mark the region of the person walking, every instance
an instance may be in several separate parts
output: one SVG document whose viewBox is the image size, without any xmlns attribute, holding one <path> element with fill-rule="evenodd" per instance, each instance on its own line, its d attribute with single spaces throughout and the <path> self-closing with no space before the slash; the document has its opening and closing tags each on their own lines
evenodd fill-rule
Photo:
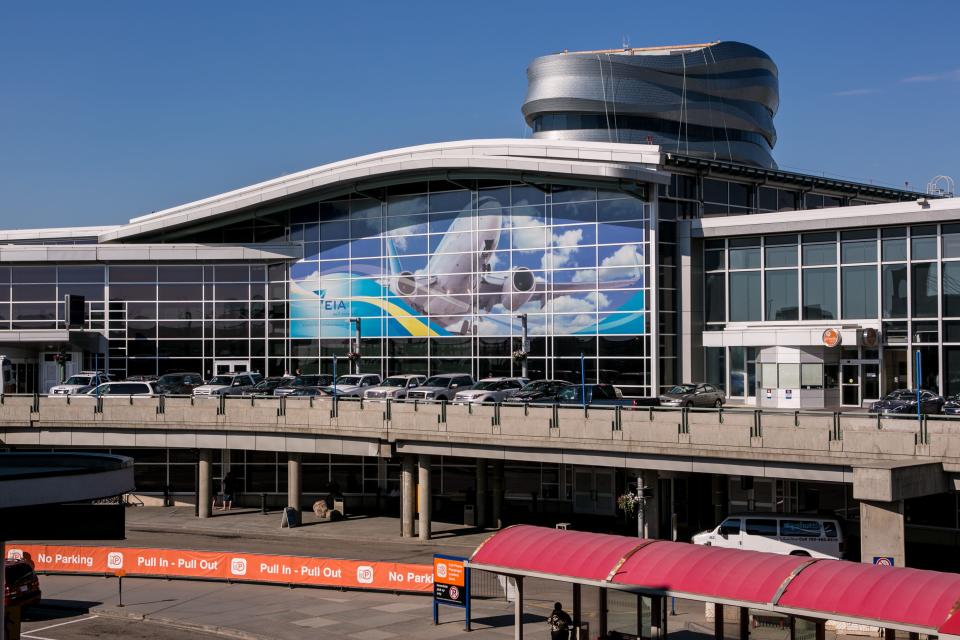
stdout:
<svg viewBox="0 0 960 640">
<path fill-rule="evenodd" d="M 236 480 L 231 470 L 224 477 L 222 483 L 223 504 L 221 510 L 231 510 L 234 498 L 234 494 L 236 487 Z"/>
<path fill-rule="evenodd" d="M 572 621 L 569 615 L 563 610 L 561 602 L 556 602 L 552 612 L 546 621 L 550 628 L 551 640 L 568 640 Z"/>
</svg>

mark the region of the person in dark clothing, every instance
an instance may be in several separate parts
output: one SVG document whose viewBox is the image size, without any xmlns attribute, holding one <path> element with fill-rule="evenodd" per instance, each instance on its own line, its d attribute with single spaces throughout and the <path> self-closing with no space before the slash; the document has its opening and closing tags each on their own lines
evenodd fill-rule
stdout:
<svg viewBox="0 0 960 640">
<path fill-rule="evenodd" d="M 546 621 L 550 628 L 551 640 L 568 640 L 570 629 L 572 625 L 572 621 L 569 615 L 563 610 L 560 602 L 555 602 L 553 611 Z"/>
<path fill-rule="evenodd" d="M 231 510 L 234 498 L 234 494 L 236 487 L 236 480 L 231 470 L 224 477 L 222 483 L 223 503 L 222 510 Z"/>
</svg>

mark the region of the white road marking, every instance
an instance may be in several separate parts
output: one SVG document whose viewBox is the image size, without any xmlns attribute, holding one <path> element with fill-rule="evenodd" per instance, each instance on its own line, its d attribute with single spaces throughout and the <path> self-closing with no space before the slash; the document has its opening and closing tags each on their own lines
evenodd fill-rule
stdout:
<svg viewBox="0 0 960 640">
<path fill-rule="evenodd" d="M 32 640 L 55 640 L 55 639 L 42 636 L 35 636 L 28 633 L 21 633 L 21 638 Z"/>
<path fill-rule="evenodd" d="M 29 631 L 22 633 L 23 636 L 30 635 L 50 629 L 67 625 L 90 620 L 94 619 L 98 617 L 97 615 L 91 615 L 86 617 L 52 625 Z"/>
</svg>

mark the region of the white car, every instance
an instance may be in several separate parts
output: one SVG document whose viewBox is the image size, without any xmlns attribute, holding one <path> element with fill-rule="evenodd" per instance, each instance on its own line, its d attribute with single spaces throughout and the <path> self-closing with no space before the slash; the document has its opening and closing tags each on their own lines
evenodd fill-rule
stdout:
<svg viewBox="0 0 960 640">
<path fill-rule="evenodd" d="M 773 513 L 732 514 L 713 530 L 705 531 L 693 536 L 692 543 L 700 545 L 768 552 L 780 554 L 839 559 L 842 555 L 844 547 L 843 533 L 838 519 L 812 515 Z"/>
<path fill-rule="evenodd" d="M 239 395 L 249 390 L 263 378 L 258 374 L 247 372 L 242 373 L 228 374 L 219 374 L 206 383 L 193 389 L 193 396 Z"/>
<path fill-rule="evenodd" d="M 328 387 L 323 387 L 323 392 L 329 395 L 335 395 L 339 397 L 361 397 L 367 388 L 377 386 L 381 384 L 381 377 L 377 374 L 351 374 L 338 377 L 335 384 Z"/>
<path fill-rule="evenodd" d="M 93 396 L 108 396 L 112 395 L 131 396 L 154 396 L 156 392 L 153 382 L 125 381 L 111 382 L 102 384 L 85 393 L 86 395 Z"/>
<path fill-rule="evenodd" d="M 425 375 L 397 375 L 386 378 L 382 383 L 377 386 L 371 387 L 365 390 L 363 395 L 364 399 L 402 399 L 406 397 L 408 390 L 421 386 L 426 379 Z"/>
<path fill-rule="evenodd" d="M 49 395 L 53 396 L 82 394 L 86 393 L 93 388 L 110 380 L 110 376 L 102 372 L 85 371 L 71 376 L 62 384 L 56 385 L 50 388 Z"/>
<path fill-rule="evenodd" d="M 480 380 L 472 388 L 457 392 L 454 397 L 453 402 L 467 404 L 489 402 L 502 402 L 515 394 L 529 382 L 527 378 L 507 377 L 493 377 Z"/>
</svg>

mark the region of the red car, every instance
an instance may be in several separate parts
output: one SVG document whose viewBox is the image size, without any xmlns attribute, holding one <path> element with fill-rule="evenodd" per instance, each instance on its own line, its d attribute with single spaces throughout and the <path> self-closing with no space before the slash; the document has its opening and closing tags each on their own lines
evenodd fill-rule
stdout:
<svg viewBox="0 0 960 640">
<path fill-rule="evenodd" d="M 5 581 L 4 596 L 5 606 L 18 606 L 25 607 L 38 603 L 42 597 L 38 577 L 30 563 L 24 560 L 7 560 L 5 565 Z"/>
</svg>

